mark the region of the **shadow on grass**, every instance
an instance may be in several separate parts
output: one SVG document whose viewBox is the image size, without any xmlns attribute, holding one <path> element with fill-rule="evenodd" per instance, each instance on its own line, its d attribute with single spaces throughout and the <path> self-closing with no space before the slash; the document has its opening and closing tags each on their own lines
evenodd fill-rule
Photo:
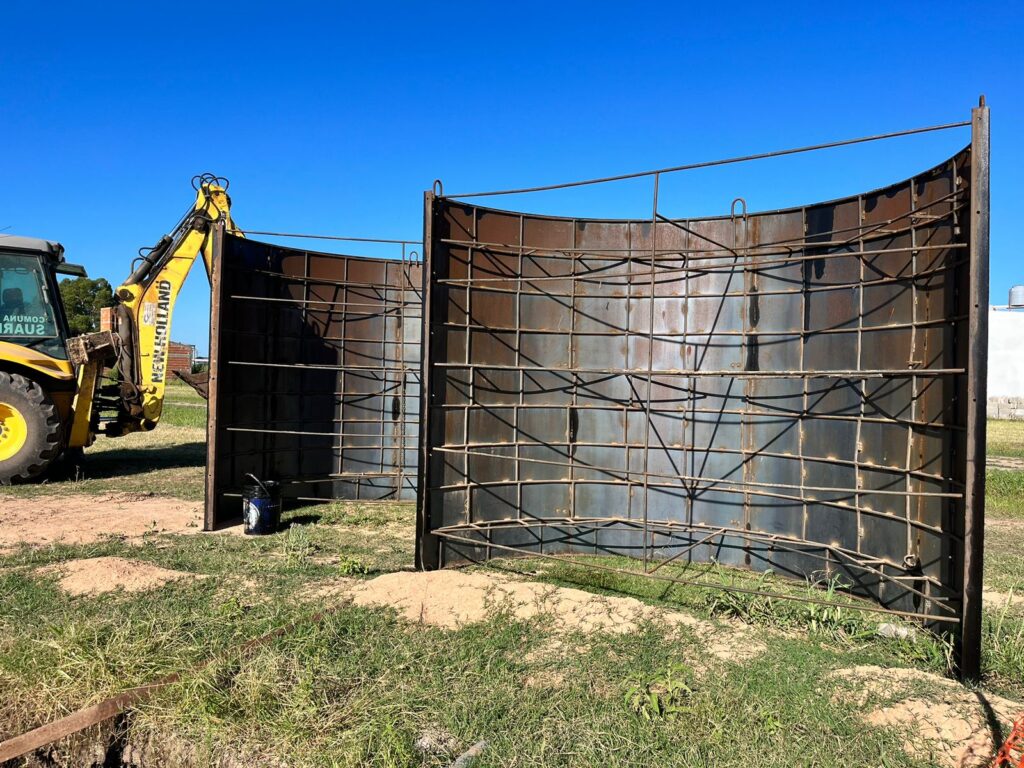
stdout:
<svg viewBox="0 0 1024 768">
<path fill-rule="evenodd" d="M 120 448 L 91 454 L 87 452 L 83 468 L 84 479 L 99 480 L 124 476 L 128 467 L 134 472 L 145 472 L 157 470 L 198 467 L 204 466 L 206 459 L 206 442 L 191 442 L 163 447 Z"/>
<path fill-rule="evenodd" d="M 318 514 L 302 514 L 298 515 L 292 515 L 282 521 L 279 530 L 283 531 L 295 526 L 301 526 L 319 522 L 323 517 Z"/>
</svg>

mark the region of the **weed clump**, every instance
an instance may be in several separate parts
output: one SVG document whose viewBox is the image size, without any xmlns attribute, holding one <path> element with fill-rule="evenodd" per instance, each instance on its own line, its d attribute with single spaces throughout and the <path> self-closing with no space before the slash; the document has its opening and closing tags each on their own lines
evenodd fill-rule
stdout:
<svg viewBox="0 0 1024 768">
<path fill-rule="evenodd" d="M 661 720 L 672 721 L 681 715 L 693 712 L 691 701 L 694 691 L 692 682 L 693 672 L 685 665 L 678 663 L 671 665 L 651 680 L 634 682 L 625 692 L 625 703 L 634 714 L 648 721 Z"/>
</svg>

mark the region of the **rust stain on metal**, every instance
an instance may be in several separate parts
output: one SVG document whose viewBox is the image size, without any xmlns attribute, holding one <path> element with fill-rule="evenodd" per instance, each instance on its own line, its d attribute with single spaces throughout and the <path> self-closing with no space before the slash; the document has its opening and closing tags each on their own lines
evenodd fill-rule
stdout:
<svg viewBox="0 0 1024 768">
<path fill-rule="evenodd" d="M 967 296 L 978 291 L 972 269 L 982 256 L 971 236 L 981 216 L 969 203 L 979 174 L 970 175 L 970 148 L 906 182 L 836 201 L 758 214 L 735 204 L 730 216 L 673 220 L 658 213 L 656 178 L 653 220 L 587 220 L 494 210 L 427 194 L 426 374 L 423 485 L 419 504 L 418 563 L 426 568 L 505 555 L 617 554 L 637 557 L 651 577 L 688 580 L 661 567 L 710 561 L 814 581 L 833 578 L 880 609 L 970 636 L 965 604 L 964 520 L 977 515 L 980 493 L 969 506 L 970 471 L 962 446 L 978 444 L 978 421 L 969 422 L 964 397 L 970 382 L 984 381 L 984 355 L 968 322 Z M 975 649 L 961 645 L 962 670 L 970 677 Z M 966 581 L 981 578 L 976 564 Z"/>
<path fill-rule="evenodd" d="M 240 491 L 247 473 L 282 483 L 284 499 L 294 501 L 414 499 L 416 494 L 421 340 L 421 267 L 415 258 L 378 259 L 299 250 L 223 234 L 217 285 L 212 306 L 211 341 L 211 395 L 206 528 L 212 528 L 240 518 Z"/>
</svg>

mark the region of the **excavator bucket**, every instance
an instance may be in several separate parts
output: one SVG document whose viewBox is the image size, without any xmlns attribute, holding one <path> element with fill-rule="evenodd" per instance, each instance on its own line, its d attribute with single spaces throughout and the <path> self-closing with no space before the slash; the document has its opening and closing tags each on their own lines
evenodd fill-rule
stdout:
<svg viewBox="0 0 1024 768">
<path fill-rule="evenodd" d="M 189 385 L 204 399 L 208 399 L 209 373 L 200 373 L 194 374 L 183 371 L 173 370 L 174 375 Z"/>
</svg>

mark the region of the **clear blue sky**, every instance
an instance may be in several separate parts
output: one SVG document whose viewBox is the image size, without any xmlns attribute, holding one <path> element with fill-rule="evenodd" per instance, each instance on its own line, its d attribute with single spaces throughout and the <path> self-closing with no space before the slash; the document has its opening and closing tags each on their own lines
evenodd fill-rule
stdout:
<svg viewBox="0 0 1024 768">
<path fill-rule="evenodd" d="M 593 3 L 124 3 L 6 2 L 0 12 L 4 31 L 0 52 L 0 230 L 63 241 L 69 258 L 117 285 L 139 247 L 154 243 L 191 203 L 190 177 L 207 170 L 230 178 L 235 217 L 244 228 L 416 239 L 422 232 L 422 192 L 438 176 L 449 192 L 566 181 L 967 119 L 981 92 L 992 108 L 992 301 L 1004 304 L 1010 283 L 1024 281 L 1024 253 L 1011 234 L 1022 219 L 1024 160 L 1024 12 L 1020 3 Z M 726 213 L 733 196 L 746 196 L 752 210 L 806 203 L 852 193 L 901 179 L 944 159 L 969 141 L 968 128 L 950 132 L 671 177 L 663 182 L 661 212 L 679 216 Z M 581 215 L 650 215 L 650 180 L 556 194 L 497 199 L 498 206 Z M 173 338 L 207 347 L 208 285 L 197 266 L 174 318 Z"/>
</svg>

